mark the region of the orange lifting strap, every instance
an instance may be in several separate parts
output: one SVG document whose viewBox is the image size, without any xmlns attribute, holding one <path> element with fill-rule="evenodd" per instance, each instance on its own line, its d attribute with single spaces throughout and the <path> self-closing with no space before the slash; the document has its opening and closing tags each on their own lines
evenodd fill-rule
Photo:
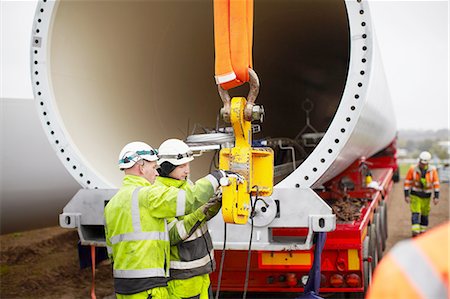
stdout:
<svg viewBox="0 0 450 299">
<path fill-rule="evenodd" d="M 216 83 L 226 90 L 239 86 L 249 81 L 248 69 L 252 67 L 252 49 L 253 27 L 253 0 L 214 0 L 214 24 L 215 46 L 215 75 Z"/>
</svg>

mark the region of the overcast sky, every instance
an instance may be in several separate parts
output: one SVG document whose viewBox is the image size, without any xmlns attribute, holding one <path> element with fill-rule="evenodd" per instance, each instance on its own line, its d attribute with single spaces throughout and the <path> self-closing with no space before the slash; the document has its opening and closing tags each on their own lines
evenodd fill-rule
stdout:
<svg viewBox="0 0 450 299">
<path fill-rule="evenodd" d="M 432 129 L 449 128 L 449 86 L 448 19 L 449 8 L 447 0 L 435 1 L 371 1 L 371 11 L 376 32 L 397 119 L 398 129 Z M 36 1 L 1 0 L 1 73 L 0 98 L 32 98 L 29 70 L 29 47 L 32 23 Z"/>
</svg>

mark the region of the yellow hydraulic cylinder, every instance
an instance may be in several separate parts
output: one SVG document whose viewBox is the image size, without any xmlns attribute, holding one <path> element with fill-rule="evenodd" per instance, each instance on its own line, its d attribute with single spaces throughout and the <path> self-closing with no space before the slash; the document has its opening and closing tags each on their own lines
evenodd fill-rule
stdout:
<svg viewBox="0 0 450 299">
<path fill-rule="evenodd" d="M 223 170 L 228 170 L 239 174 L 243 179 L 237 178 L 232 176 L 228 178 L 228 186 L 222 186 L 222 210 L 223 218 L 226 223 L 244 224 L 247 223 L 251 208 L 251 203 L 250 199 L 251 195 L 268 196 L 272 194 L 273 186 L 273 175 L 274 171 L 273 162 L 273 150 L 270 148 L 252 148 L 252 133 L 251 122 L 244 119 L 244 110 L 246 103 L 246 99 L 242 97 L 231 98 L 230 121 L 234 130 L 235 138 L 235 146 L 232 148 L 225 148 L 220 151 L 219 162 L 219 168 Z"/>
</svg>

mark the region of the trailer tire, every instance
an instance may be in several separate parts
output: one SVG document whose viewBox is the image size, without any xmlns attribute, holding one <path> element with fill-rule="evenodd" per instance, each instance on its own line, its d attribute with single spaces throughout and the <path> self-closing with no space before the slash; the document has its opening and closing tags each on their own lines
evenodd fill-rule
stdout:
<svg viewBox="0 0 450 299">
<path fill-rule="evenodd" d="M 378 238 L 376 226 L 376 222 L 373 222 L 369 227 L 370 232 L 369 235 L 369 254 L 372 258 L 371 265 L 371 271 L 373 272 L 375 268 L 378 263 L 378 249 L 377 251 Z M 374 218 L 375 220 L 375 216 L 374 214 Z"/>
<path fill-rule="evenodd" d="M 400 180 L 400 175 L 398 167 L 397 170 L 394 171 L 392 179 L 395 182 L 393 183 L 398 183 Z"/>
<path fill-rule="evenodd" d="M 383 248 L 382 246 L 383 251 L 383 253 L 386 248 L 386 241 L 388 237 L 388 227 L 387 210 L 387 206 L 385 201 L 383 200 L 380 205 L 381 227 L 382 233 L 382 237 L 383 243 L 382 241 Z"/>
<path fill-rule="evenodd" d="M 370 284 L 371 284 L 372 278 L 372 271 L 373 273 L 371 261 L 370 263 L 368 260 L 369 255 L 370 257 L 370 238 L 367 234 L 363 242 L 363 248 L 362 252 L 363 258 L 363 265 L 364 285 L 364 293 L 366 293 Z"/>
<path fill-rule="evenodd" d="M 382 252 L 383 250 L 383 253 L 386 248 L 386 238 L 387 240 L 386 233 L 386 220 L 387 220 L 385 216 L 386 215 L 385 210 L 386 212 L 386 206 L 382 200 L 378 209 L 378 210 L 380 214 L 380 227 L 381 231 L 380 232 L 381 238 Z"/>
<path fill-rule="evenodd" d="M 382 216 L 380 213 L 380 211 L 379 211 L 374 214 L 375 223 L 374 221 L 374 223 L 377 233 L 377 240 L 376 244 L 377 256 L 377 263 L 382 259 L 383 255 L 383 239 L 384 239 L 383 235 L 382 222 L 381 220 Z"/>
<path fill-rule="evenodd" d="M 384 210 L 385 226 L 385 237 L 387 241 L 389 235 L 388 232 L 388 207 L 385 201 L 384 204 Z"/>
</svg>

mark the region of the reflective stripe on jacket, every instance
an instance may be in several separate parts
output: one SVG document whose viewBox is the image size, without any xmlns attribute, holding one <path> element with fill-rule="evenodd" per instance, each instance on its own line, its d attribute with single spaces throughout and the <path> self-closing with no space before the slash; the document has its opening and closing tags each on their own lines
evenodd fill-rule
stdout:
<svg viewBox="0 0 450 299">
<path fill-rule="evenodd" d="M 449 287 L 450 283 L 449 270 L 449 246 L 450 222 L 439 226 L 416 238 L 402 241 L 393 247 L 380 263 L 375 270 L 373 281 L 368 293 L 367 299 L 382 298 L 405 298 L 412 299 L 449 298 Z"/>
<path fill-rule="evenodd" d="M 187 191 L 161 185 L 152 185 L 144 178 L 138 176 L 126 175 L 123 180 L 123 185 L 116 195 L 108 203 L 104 210 L 106 242 L 109 254 L 113 262 L 113 271 L 116 293 L 123 294 L 133 294 L 160 286 L 166 286 L 169 274 L 170 254 L 170 245 L 167 222 L 165 218 L 170 218 L 182 215 L 187 211 L 206 202 L 214 193 L 216 188 L 209 179 L 203 179 L 201 183 L 204 188 Z"/>
<path fill-rule="evenodd" d="M 170 219 L 168 219 L 169 232 L 170 240 L 172 245 L 170 249 L 171 260 L 170 265 L 170 275 L 171 279 L 185 279 L 200 275 L 208 274 L 214 271 L 215 265 L 213 246 L 206 222 L 205 215 L 197 216 L 198 211 L 187 211 L 186 214 L 193 212 L 193 214 Z M 198 189 L 197 183 L 193 184 L 187 181 L 182 181 L 164 177 L 158 177 L 155 183 L 157 185 L 161 184 L 167 186 L 171 186 L 185 190 Z"/>
<path fill-rule="evenodd" d="M 439 179 L 436 168 L 430 165 L 426 171 L 424 180 L 421 179 L 421 171 L 418 165 L 410 167 L 405 178 L 404 187 L 405 193 L 410 193 L 416 195 L 420 197 L 430 197 L 433 190 L 435 192 L 439 192 L 440 185 L 439 183 Z"/>
</svg>

